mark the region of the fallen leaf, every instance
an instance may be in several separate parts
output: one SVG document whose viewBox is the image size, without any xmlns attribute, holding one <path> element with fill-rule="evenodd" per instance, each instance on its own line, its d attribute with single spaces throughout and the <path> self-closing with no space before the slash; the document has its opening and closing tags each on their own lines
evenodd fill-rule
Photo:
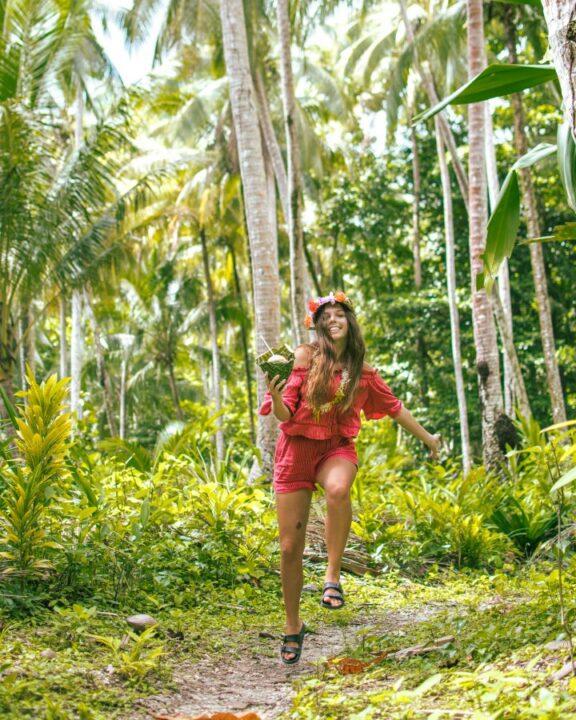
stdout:
<svg viewBox="0 0 576 720">
<path fill-rule="evenodd" d="M 327 664 L 334 666 L 342 675 L 357 674 L 365 671 L 366 669 L 371 663 L 354 658 L 345 657 L 329 660 Z"/>
</svg>

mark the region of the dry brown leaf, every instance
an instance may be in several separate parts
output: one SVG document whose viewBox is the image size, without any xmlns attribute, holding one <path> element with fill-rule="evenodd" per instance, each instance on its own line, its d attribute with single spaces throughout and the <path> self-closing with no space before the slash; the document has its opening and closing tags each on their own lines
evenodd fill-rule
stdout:
<svg viewBox="0 0 576 720">
<path fill-rule="evenodd" d="M 371 663 L 354 658 L 345 657 L 343 658 L 338 658 L 327 661 L 329 665 L 333 665 L 342 675 L 357 674 L 365 671 L 365 670 Z"/>
</svg>

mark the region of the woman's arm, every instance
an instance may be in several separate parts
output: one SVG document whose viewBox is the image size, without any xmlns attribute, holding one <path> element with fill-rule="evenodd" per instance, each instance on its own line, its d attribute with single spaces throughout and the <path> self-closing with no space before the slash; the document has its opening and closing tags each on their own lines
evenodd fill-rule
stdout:
<svg viewBox="0 0 576 720">
<path fill-rule="evenodd" d="M 431 455 L 433 459 L 437 459 L 440 446 L 440 437 L 437 435 L 432 435 L 422 426 L 418 423 L 407 409 L 403 406 L 400 413 L 393 419 L 409 432 L 423 442 L 430 450 Z"/>
<path fill-rule="evenodd" d="M 281 393 L 287 381 L 288 380 L 282 380 L 278 374 L 272 380 L 268 380 L 268 376 L 266 376 L 267 386 L 272 398 L 272 406 L 275 417 L 280 421 L 286 421 L 290 419 L 292 415 L 291 411 L 283 402 Z"/>
</svg>

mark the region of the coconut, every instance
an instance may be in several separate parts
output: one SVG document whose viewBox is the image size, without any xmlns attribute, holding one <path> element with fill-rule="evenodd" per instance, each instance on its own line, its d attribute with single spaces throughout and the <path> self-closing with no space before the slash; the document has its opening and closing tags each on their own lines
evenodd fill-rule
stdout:
<svg viewBox="0 0 576 720">
<path fill-rule="evenodd" d="M 287 359 L 283 356 L 279 354 L 275 354 L 270 357 L 267 360 L 268 363 L 287 363 L 290 361 Z"/>
<path fill-rule="evenodd" d="M 286 380 L 291 373 L 294 362 L 294 352 L 284 344 L 273 348 L 269 348 L 268 351 L 257 358 L 257 363 L 265 374 L 271 379 L 278 375 L 281 380 Z"/>
</svg>

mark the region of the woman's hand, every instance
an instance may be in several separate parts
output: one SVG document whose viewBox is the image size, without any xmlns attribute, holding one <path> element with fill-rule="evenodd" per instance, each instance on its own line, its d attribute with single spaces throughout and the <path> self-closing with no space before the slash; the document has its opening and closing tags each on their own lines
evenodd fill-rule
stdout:
<svg viewBox="0 0 576 720">
<path fill-rule="evenodd" d="M 427 444 L 430 452 L 430 456 L 432 460 L 438 460 L 440 450 L 442 446 L 442 439 L 440 434 L 436 434 L 431 436 L 431 440 Z"/>
<path fill-rule="evenodd" d="M 281 393 L 288 379 L 282 380 L 279 375 L 274 376 L 271 380 L 266 374 L 266 379 L 267 387 L 270 393 L 273 398 L 281 398 Z"/>
</svg>

